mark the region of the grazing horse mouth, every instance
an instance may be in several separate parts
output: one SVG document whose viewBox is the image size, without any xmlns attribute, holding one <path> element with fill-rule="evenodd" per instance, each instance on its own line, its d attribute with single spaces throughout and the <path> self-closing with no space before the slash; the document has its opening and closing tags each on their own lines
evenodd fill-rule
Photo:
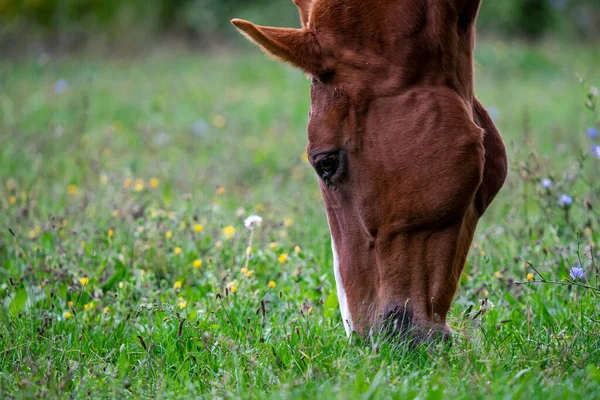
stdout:
<svg viewBox="0 0 600 400">
<path fill-rule="evenodd" d="M 311 78 L 307 155 L 318 177 L 330 228 L 335 281 L 343 324 L 347 334 L 367 335 L 378 331 L 421 339 L 436 337 L 449 338 L 451 331 L 446 320 L 478 221 L 503 185 L 507 171 L 506 151 L 500 135 L 484 107 L 473 93 L 473 55 L 475 39 L 475 23 L 481 0 L 405 0 L 370 2 L 359 0 L 293 0 L 300 12 L 302 29 L 261 27 L 244 20 L 231 20 L 237 29 L 267 53 L 302 70 Z"/>
</svg>

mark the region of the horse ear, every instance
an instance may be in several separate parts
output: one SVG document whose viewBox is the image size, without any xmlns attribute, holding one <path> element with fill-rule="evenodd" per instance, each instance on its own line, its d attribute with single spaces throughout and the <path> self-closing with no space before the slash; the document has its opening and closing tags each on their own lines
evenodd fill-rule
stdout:
<svg viewBox="0 0 600 400">
<path fill-rule="evenodd" d="M 267 53 L 282 61 L 293 65 L 302 69 L 308 73 L 313 74 L 318 73 L 321 60 L 320 53 L 320 48 L 314 34 L 305 29 L 279 28 L 259 26 L 247 21 L 238 19 L 235 19 L 231 21 L 236 28 L 250 40 L 256 43 Z"/>
<path fill-rule="evenodd" d="M 299 9 L 300 17 L 302 25 L 304 28 L 308 28 L 309 22 L 310 11 L 311 11 L 313 0 L 293 0 L 293 1 L 298 8 Z"/>
</svg>

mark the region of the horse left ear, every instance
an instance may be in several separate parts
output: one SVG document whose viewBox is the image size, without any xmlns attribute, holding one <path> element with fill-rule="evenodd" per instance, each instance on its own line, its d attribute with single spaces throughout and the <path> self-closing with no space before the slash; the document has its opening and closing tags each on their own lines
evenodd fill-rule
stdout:
<svg viewBox="0 0 600 400">
<path fill-rule="evenodd" d="M 321 51 L 314 34 L 306 29 L 279 28 L 259 26 L 247 21 L 238 19 L 235 19 L 231 21 L 236 28 L 250 40 L 256 43 L 267 53 L 282 61 L 293 65 L 300 68 L 306 72 L 312 74 L 316 74 L 319 72 L 321 63 Z"/>
</svg>

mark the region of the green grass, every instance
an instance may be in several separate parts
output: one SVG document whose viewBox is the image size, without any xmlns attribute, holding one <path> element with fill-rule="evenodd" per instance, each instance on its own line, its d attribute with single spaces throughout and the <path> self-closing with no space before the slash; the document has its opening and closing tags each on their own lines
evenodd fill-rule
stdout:
<svg viewBox="0 0 600 400">
<path fill-rule="evenodd" d="M 337 307 L 327 224 L 316 177 L 303 158 L 308 105 L 308 83 L 301 73 L 246 51 L 217 54 L 161 53 L 139 60 L 76 58 L 41 63 L 34 59 L 0 62 L 0 295 L 0 396 L 24 398 L 51 397 L 184 397 L 417 398 L 592 398 L 600 396 L 600 338 L 598 289 L 586 289 L 569 281 L 569 270 L 579 258 L 587 274 L 584 283 L 597 288 L 597 276 L 588 245 L 595 257 L 600 242 L 598 160 L 591 156 L 585 130 L 593 124 L 594 114 L 584 107 L 586 91 L 574 77 L 577 72 L 600 87 L 600 49 L 593 46 L 483 42 L 477 52 L 477 92 L 483 103 L 498 110 L 497 122 L 509 149 L 511 172 L 503 191 L 481 222 L 448 320 L 455 332 L 453 344 L 408 348 L 404 343 L 346 338 Z M 247 275 L 243 271 L 250 234 L 241 221 L 250 214 L 262 215 L 264 224 L 255 230 Z M 515 284 L 528 275 L 571 284 Z M 575 198 L 568 211 L 556 205 L 562 192 Z M 472 320 L 486 295 L 495 306 Z M 64 94 L 54 94 L 54 84 L 62 78 L 69 84 Z M 552 177 L 552 190 L 541 189 L 540 178 Z M 222 228 L 232 225 L 235 237 L 227 240 Z M 475 308 L 468 318 L 464 312 L 472 304 Z"/>
</svg>

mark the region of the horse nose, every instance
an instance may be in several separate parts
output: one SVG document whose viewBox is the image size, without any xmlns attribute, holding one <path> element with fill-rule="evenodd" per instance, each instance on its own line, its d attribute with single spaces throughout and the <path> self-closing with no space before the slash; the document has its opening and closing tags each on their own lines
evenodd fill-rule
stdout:
<svg viewBox="0 0 600 400">
<path fill-rule="evenodd" d="M 387 305 L 384 310 L 382 317 L 383 317 L 383 331 L 389 334 L 404 336 L 409 333 L 413 317 L 412 309 L 408 305 L 404 304 L 393 303 Z"/>
</svg>

